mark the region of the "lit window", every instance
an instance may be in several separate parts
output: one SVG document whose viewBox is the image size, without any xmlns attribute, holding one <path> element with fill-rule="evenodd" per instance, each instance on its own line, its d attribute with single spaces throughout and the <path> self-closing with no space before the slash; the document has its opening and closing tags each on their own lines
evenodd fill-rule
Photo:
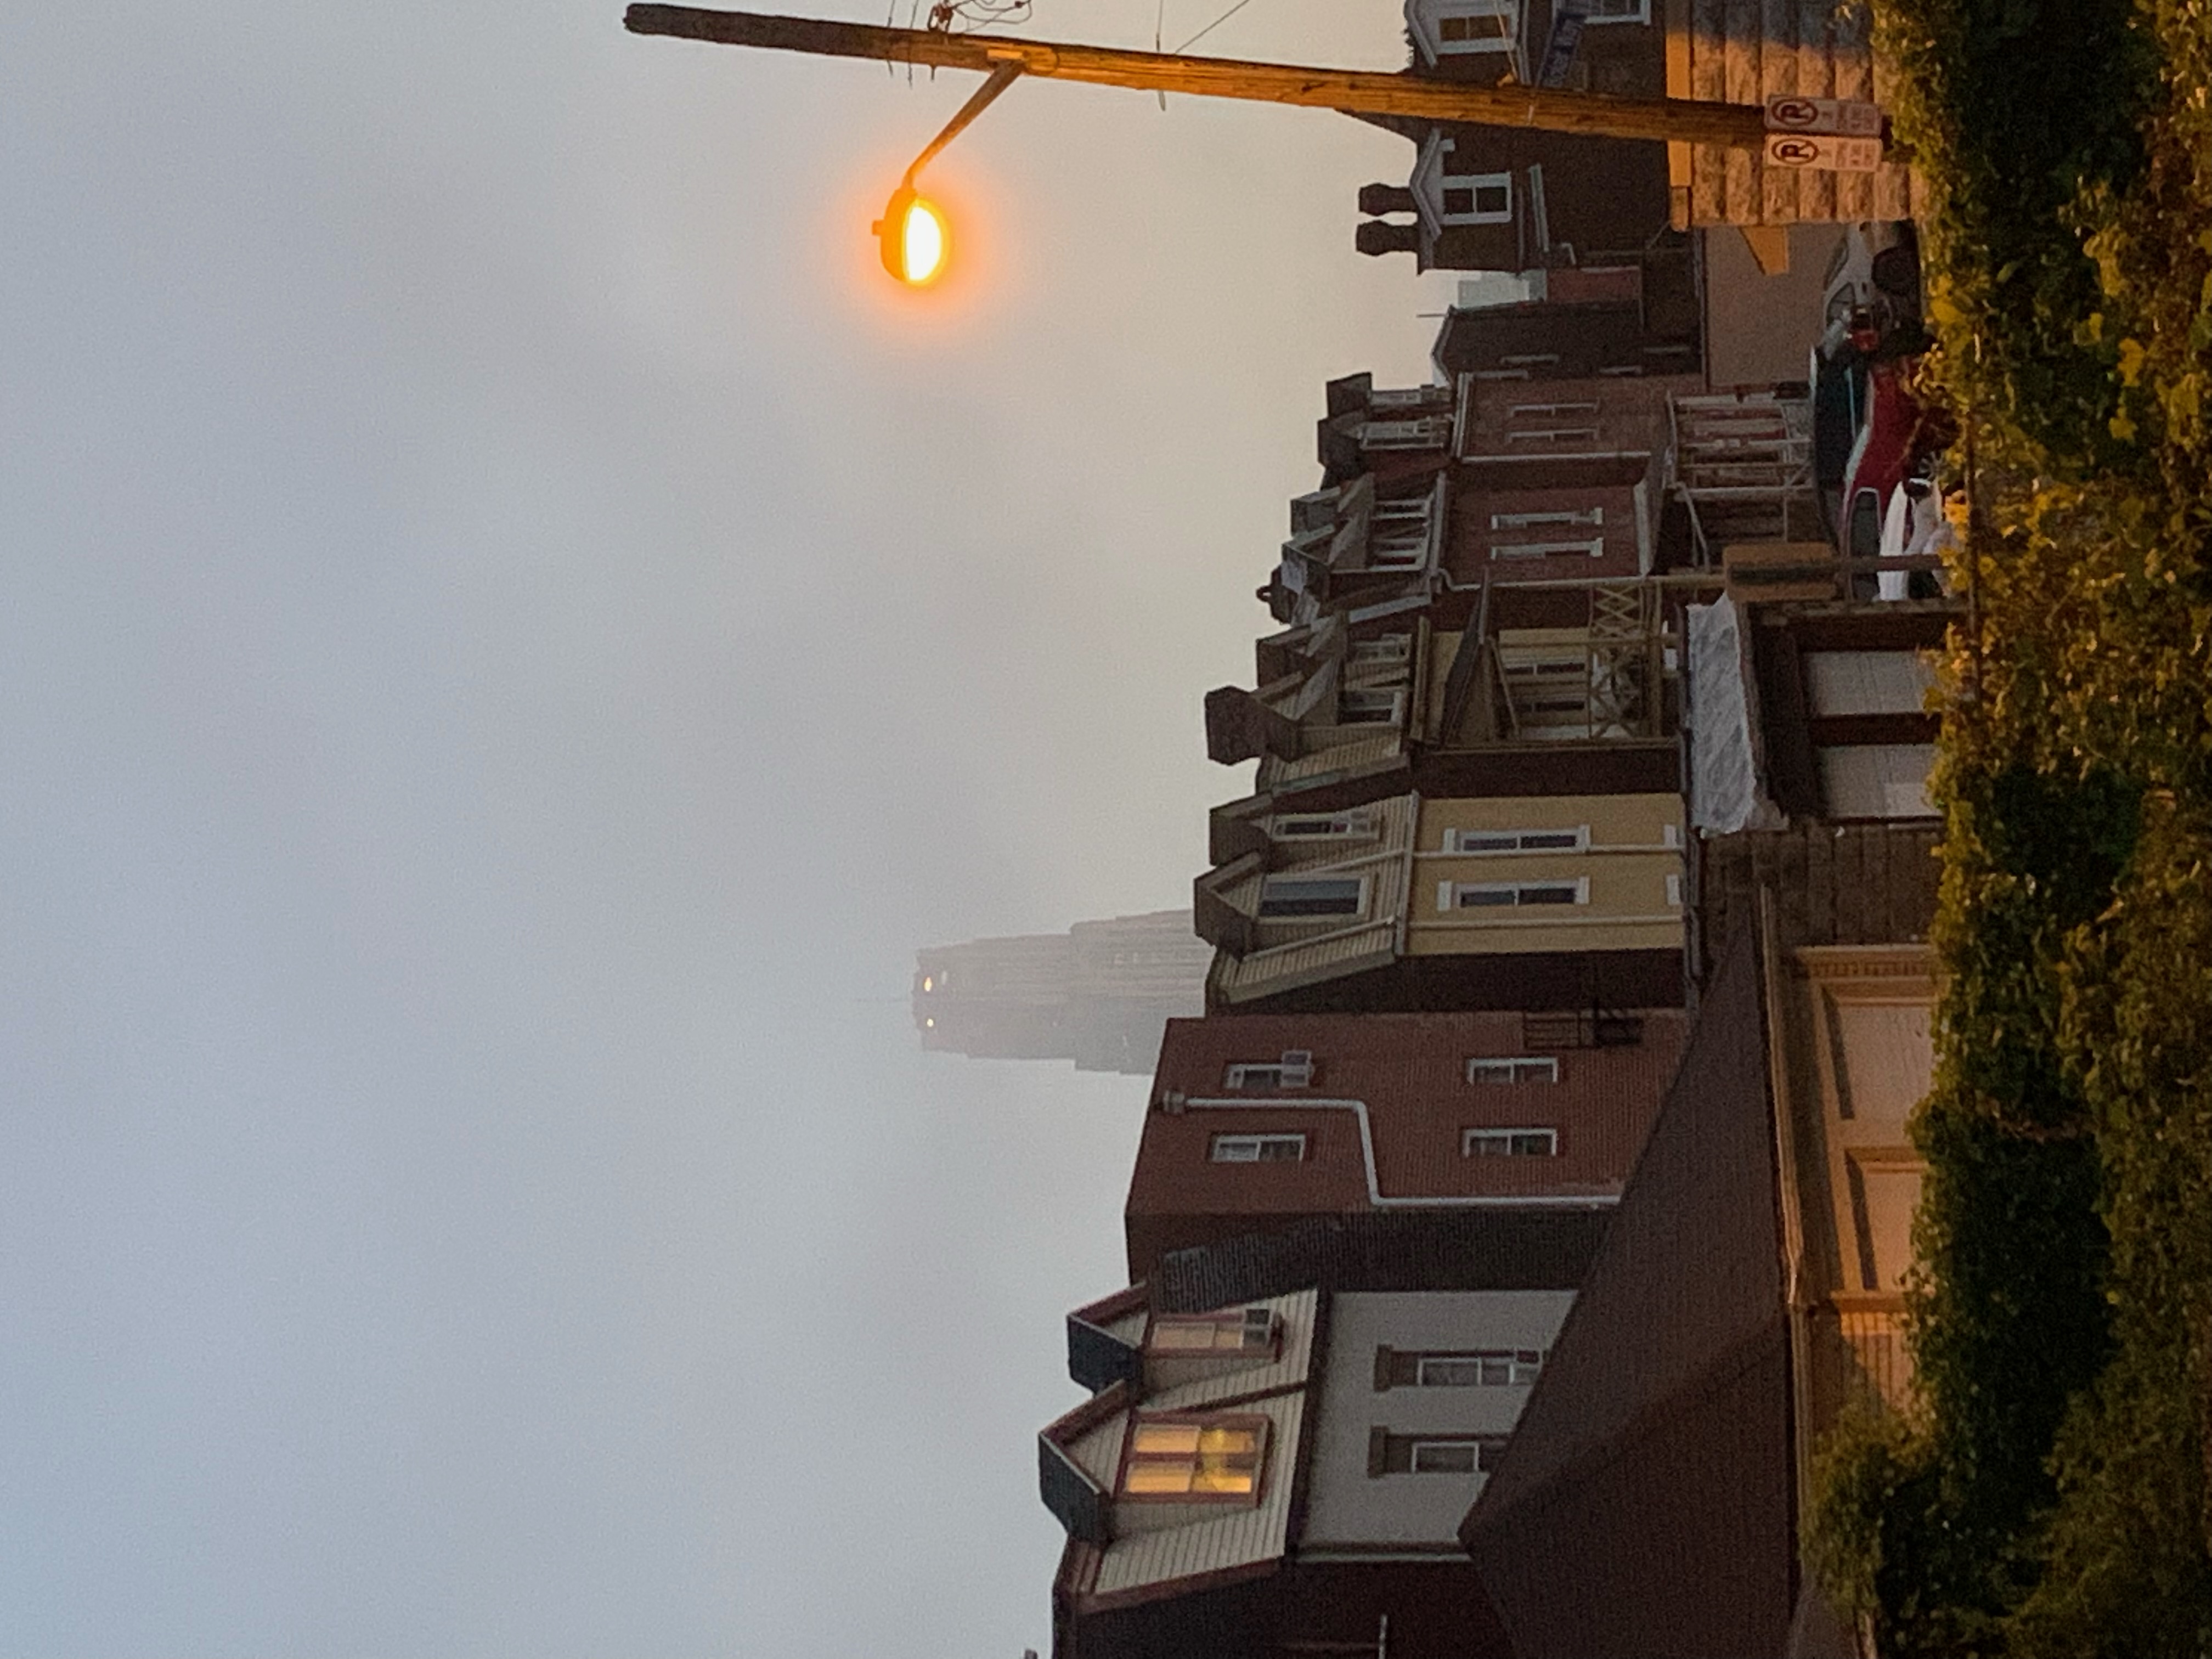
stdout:
<svg viewBox="0 0 2212 1659">
<path fill-rule="evenodd" d="M 1279 1322 L 1272 1310 L 1265 1307 L 1252 1307 L 1200 1315 L 1155 1315 L 1146 1342 L 1153 1352 L 1182 1353 L 1272 1353 L 1279 1347 Z"/>
<path fill-rule="evenodd" d="M 1211 1162 L 1225 1163 L 1294 1162 L 1304 1160 L 1305 1139 L 1304 1133 L 1224 1133 L 1212 1136 L 1210 1150 Z"/>
<path fill-rule="evenodd" d="M 1278 919 L 1357 915 L 1364 909 L 1364 878 L 1355 876 L 1300 876 L 1281 875 L 1264 878 L 1258 913 L 1262 919 Z"/>
<path fill-rule="evenodd" d="M 1553 1157 L 1558 1154 L 1558 1131 L 1552 1128 L 1470 1128 L 1463 1132 L 1462 1152 L 1465 1157 Z"/>
<path fill-rule="evenodd" d="M 1556 1084 L 1559 1079 L 1558 1058 L 1547 1056 L 1473 1057 L 1467 1061 L 1467 1078 L 1470 1083 L 1481 1085 Z"/>
<path fill-rule="evenodd" d="M 1212 1415 L 1168 1419 L 1139 1419 L 1132 1431 L 1120 1484 L 1122 1496 L 1139 1498 L 1255 1499 L 1258 1492 L 1268 1422 L 1261 1417 Z"/>
</svg>

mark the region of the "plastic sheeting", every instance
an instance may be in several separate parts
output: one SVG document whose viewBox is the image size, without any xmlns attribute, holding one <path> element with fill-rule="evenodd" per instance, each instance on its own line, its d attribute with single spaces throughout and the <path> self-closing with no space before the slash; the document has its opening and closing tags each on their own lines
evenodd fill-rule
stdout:
<svg viewBox="0 0 2212 1659">
<path fill-rule="evenodd" d="M 1761 818 L 1745 684 L 1745 666 L 1739 613 L 1732 600 L 1725 595 L 1712 604 L 1687 608 L 1692 823 L 1704 834 L 1725 834 L 1745 829 Z"/>
</svg>

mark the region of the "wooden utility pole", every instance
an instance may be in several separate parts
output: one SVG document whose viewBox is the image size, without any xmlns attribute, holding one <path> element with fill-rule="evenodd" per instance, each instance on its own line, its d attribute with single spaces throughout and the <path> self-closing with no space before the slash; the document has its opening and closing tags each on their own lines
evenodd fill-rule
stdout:
<svg viewBox="0 0 2212 1659">
<path fill-rule="evenodd" d="M 624 24 L 631 32 L 725 44 L 989 73 L 1014 64 L 1026 75 L 1142 89 L 1289 104 L 1341 111 L 1615 137 L 1761 149 L 1768 137 L 1763 106 L 1682 99 L 1641 99 L 1520 86 L 1476 85 L 1405 73 L 1318 68 L 866 25 L 663 4 L 629 5 Z"/>
</svg>

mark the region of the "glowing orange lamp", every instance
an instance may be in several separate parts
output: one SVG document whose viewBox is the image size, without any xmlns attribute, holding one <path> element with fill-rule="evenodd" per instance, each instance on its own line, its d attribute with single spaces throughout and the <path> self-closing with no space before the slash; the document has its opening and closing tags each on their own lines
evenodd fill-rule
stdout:
<svg viewBox="0 0 2212 1659">
<path fill-rule="evenodd" d="M 914 288 L 927 287 L 937 280 L 947 267 L 953 245 L 950 225 L 940 206 L 918 192 L 915 183 L 921 169 L 1023 72 L 1019 61 L 1000 63 L 983 84 L 915 161 L 887 204 L 883 216 L 871 227 L 879 243 L 883 263 L 891 276 Z"/>
</svg>

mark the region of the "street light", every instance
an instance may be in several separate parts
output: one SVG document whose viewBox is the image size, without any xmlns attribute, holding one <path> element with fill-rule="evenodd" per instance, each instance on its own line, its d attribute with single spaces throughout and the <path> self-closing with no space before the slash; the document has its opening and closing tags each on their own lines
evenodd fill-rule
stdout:
<svg viewBox="0 0 2212 1659">
<path fill-rule="evenodd" d="M 891 276 L 912 287 L 927 287 L 942 274 L 949 260 L 952 241 L 950 227 L 941 208 L 917 191 L 915 183 L 922 168 L 1024 71 L 1019 60 L 1000 61 L 986 81 L 915 160 L 871 229 L 878 240 L 883 263 Z"/>
</svg>

